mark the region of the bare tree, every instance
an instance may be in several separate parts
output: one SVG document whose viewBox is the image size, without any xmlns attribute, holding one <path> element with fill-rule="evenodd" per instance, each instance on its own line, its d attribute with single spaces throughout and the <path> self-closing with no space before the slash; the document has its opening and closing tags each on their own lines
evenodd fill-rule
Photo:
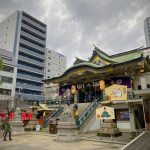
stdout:
<svg viewBox="0 0 150 150">
<path fill-rule="evenodd" d="M 2 96 L 4 97 L 0 99 L 0 111 L 2 112 L 4 112 L 8 114 L 11 113 L 9 112 L 15 110 L 17 105 L 16 104 L 15 100 L 14 99 L 9 97 L 10 96 L 4 96 L 6 97 Z"/>
</svg>

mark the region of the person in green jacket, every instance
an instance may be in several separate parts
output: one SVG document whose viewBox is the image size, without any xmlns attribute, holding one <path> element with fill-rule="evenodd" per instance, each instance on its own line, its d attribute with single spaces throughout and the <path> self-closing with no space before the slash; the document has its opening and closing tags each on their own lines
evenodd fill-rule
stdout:
<svg viewBox="0 0 150 150">
<path fill-rule="evenodd" d="M 7 133 L 9 133 L 9 140 L 12 140 L 11 135 L 11 125 L 9 121 L 9 118 L 7 117 L 5 122 L 4 125 L 4 135 L 3 133 L 4 137 L 4 141 L 8 141 L 6 139 Z"/>
</svg>

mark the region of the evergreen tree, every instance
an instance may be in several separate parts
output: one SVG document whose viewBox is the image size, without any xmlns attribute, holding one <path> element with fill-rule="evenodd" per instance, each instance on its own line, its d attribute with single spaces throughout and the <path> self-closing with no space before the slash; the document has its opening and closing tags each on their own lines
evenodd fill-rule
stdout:
<svg viewBox="0 0 150 150">
<path fill-rule="evenodd" d="M 0 72 L 3 68 L 3 61 L 0 57 Z"/>
</svg>

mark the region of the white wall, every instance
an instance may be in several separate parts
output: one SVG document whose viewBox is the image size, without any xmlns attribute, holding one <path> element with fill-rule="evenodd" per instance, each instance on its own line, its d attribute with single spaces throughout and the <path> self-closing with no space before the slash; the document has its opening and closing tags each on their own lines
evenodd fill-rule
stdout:
<svg viewBox="0 0 150 150">
<path fill-rule="evenodd" d="M 142 81 L 141 78 L 145 78 L 145 82 L 146 84 L 150 84 L 150 72 L 146 72 L 148 73 L 142 73 L 136 76 L 135 78 L 134 85 L 134 89 L 137 90 L 138 90 L 138 85 L 142 85 L 143 83 L 140 82 Z"/>
<path fill-rule="evenodd" d="M 45 78 L 48 78 L 49 75 L 50 78 L 62 75 L 65 71 L 66 69 L 66 58 L 65 56 L 54 51 L 49 49 L 46 49 L 46 61 Z"/>
<path fill-rule="evenodd" d="M 150 38 L 149 40 L 150 37 L 149 32 L 150 34 L 149 30 L 150 26 L 150 18 L 148 18 L 144 20 L 144 30 L 145 34 L 146 46 L 149 47 L 150 45 Z M 149 22 L 149 25 L 146 23 Z"/>
<path fill-rule="evenodd" d="M 95 113 L 92 119 L 91 119 L 83 130 L 83 132 L 87 132 L 98 131 L 100 128 L 100 120 L 97 120 L 95 116 Z"/>
<path fill-rule="evenodd" d="M 125 129 L 130 130 L 131 129 L 130 122 L 131 121 L 117 121 L 117 128 L 121 129 Z"/>
<path fill-rule="evenodd" d="M 10 16 L 0 23 L 0 48 L 13 52 L 14 47 L 14 43 L 16 28 L 16 24 L 17 12 L 14 13 Z"/>
<path fill-rule="evenodd" d="M 20 10 L 19 12 L 18 10 L 12 14 L 0 23 L 0 48 L 6 50 L 13 52 L 15 47 L 16 53 L 15 57 L 16 63 L 18 58 L 19 44 L 20 37 L 19 34 L 20 36 L 21 18 L 22 14 Z M 10 96 L 15 96 L 16 79 L 17 73 L 17 67 L 14 67 L 13 79 L 12 88 L 12 95 Z M 17 14 L 19 15 L 18 26 L 17 25 Z M 16 33 L 16 37 L 15 35 Z"/>
</svg>

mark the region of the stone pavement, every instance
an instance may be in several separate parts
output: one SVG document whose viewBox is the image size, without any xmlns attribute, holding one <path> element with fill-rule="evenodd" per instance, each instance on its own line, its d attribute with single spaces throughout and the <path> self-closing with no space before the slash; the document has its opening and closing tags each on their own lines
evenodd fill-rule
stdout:
<svg viewBox="0 0 150 150">
<path fill-rule="evenodd" d="M 80 134 L 80 137 L 82 137 L 82 139 L 87 140 L 92 140 L 93 142 L 93 140 L 97 141 L 110 142 L 121 143 L 119 144 L 123 143 L 121 144 L 126 144 L 130 142 L 130 141 L 134 139 L 132 138 L 120 136 L 116 137 L 113 137 L 113 141 L 111 137 L 103 137 L 97 136 L 97 132 L 93 132 L 91 133 L 86 133 Z"/>
<path fill-rule="evenodd" d="M 82 140 L 78 142 L 68 143 L 63 142 L 59 142 L 55 141 L 55 135 L 39 133 L 34 133 L 36 134 L 27 134 L 23 136 L 15 136 L 13 137 L 13 141 L 3 141 L 1 137 L 0 140 L 0 150 L 61 150 L 99 150 L 99 149 L 106 150 L 118 150 L 122 148 L 124 146 L 120 144 L 108 143 L 107 143 L 92 141 L 88 141 Z"/>
<path fill-rule="evenodd" d="M 135 150 L 133 149 L 140 150 L 150 150 L 150 132 L 147 132 L 145 133 L 140 136 L 134 141 L 131 142 L 133 143 L 129 143 L 129 145 L 123 150 Z"/>
</svg>

